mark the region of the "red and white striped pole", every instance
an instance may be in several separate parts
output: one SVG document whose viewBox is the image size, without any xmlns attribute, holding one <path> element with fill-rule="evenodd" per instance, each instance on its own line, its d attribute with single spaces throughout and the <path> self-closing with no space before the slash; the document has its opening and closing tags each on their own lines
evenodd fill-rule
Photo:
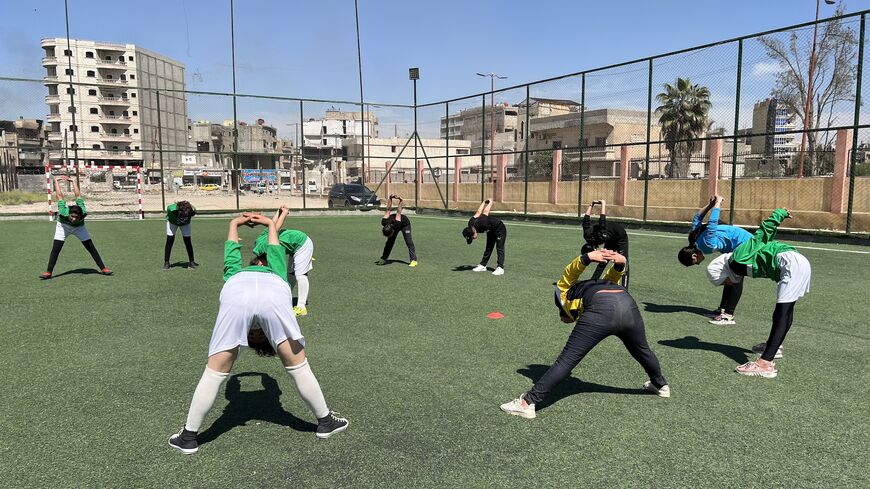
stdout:
<svg viewBox="0 0 870 489">
<path fill-rule="evenodd" d="M 50 166 L 46 164 L 45 168 L 46 182 L 47 196 L 48 208 L 49 220 L 53 222 L 52 199 L 51 174 Z"/>
<path fill-rule="evenodd" d="M 136 167 L 137 175 L 137 190 L 138 204 L 139 218 L 140 220 L 144 219 L 144 214 L 142 202 L 142 178 L 141 167 Z"/>
</svg>

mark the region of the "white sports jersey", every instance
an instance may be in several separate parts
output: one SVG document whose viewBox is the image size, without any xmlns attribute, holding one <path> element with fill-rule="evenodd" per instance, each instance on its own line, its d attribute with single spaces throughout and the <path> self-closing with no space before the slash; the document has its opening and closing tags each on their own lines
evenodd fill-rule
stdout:
<svg viewBox="0 0 870 489">
<path fill-rule="evenodd" d="M 247 335 L 252 327 L 260 327 L 274 348 L 289 338 L 298 341 L 304 346 L 304 338 L 292 311 L 292 296 L 290 286 L 276 274 L 256 271 L 242 271 L 229 278 L 223 287 L 220 296 L 220 307 L 209 346 L 209 356 L 241 346 L 248 346 Z"/>
</svg>

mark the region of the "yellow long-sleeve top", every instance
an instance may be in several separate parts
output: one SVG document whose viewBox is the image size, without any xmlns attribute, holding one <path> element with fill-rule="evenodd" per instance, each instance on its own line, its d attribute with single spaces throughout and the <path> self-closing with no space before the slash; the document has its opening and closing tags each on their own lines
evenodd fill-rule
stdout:
<svg viewBox="0 0 870 489">
<path fill-rule="evenodd" d="M 578 280 L 585 269 L 591 262 L 585 254 L 571 261 L 566 267 L 561 277 L 556 284 L 556 301 L 562 316 L 568 318 L 572 321 L 576 321 L 582 313 L 584 307 L 582 298 L 568 299 L 568 294 L 570 290 L 580 280 Z M 624 266 L 619 266 L 615 264 L 608 268 L 602 279 L 617 285 L 624 273 Z"/>
</svg>

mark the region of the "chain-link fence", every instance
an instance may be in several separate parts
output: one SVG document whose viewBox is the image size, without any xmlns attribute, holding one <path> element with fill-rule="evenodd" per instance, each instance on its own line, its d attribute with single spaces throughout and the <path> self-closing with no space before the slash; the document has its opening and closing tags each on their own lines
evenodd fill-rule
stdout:
<svg viewBox="0 0 870 489">
<path fill-rule="evenodd" d="M 685 221 L 713 194 L 724 195 L 723 220 L 753 226 L 775 205 L 795 210 L 795 227 L 870 233 L 870 114 L 864 102 L 870 94 L 864 68 L 867 57 L 865 27 L 868 10 L 832 18 L 445 101 L 410 105 L 253 95 L 231 85 L 212 85 L 213 91 L 186 89 L 185 80 L 200 80 L 209 74 L 198 66 L 190 77 L 179 63 L 127 45 L 63 39 L 42 39 L 44 78 L 0 76 L 0 191 L 19 190 L 40 194 L 39 202 L 2 206 L 4 212 L 48 211 L 45 194 L 51 192 L 53 174 L 72 174 L 89 181 L 82 189 L 94 202 L 93 211 L 137 211 L 126 202 L 134 174 L 145 211 L 158 211 L 175 199 L 191 200 L 199 209 L 267 209 L 285 203 L 297 209 L 368 205 L 395 193 L 420 207 L 471 210 L 483 199 L 494 199 L 496 211 L 580 215 L 592 200 L 606 200 L 611 216 L 646 221 Z M 377 198 L 360 191 L 359 183 L 375 191 Z"/>
</svg>

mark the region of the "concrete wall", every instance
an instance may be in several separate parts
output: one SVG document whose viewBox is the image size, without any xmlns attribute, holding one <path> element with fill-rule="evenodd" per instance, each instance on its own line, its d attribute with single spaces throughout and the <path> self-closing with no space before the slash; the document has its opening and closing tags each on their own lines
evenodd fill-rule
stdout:
<svg viewBox="0 0 870 489">
<path fill-rule="evenodd" d="M 815 177 L 800 179 L 738 179 L 736 183 L 735 224 L 756 227 L 775 207 L 786 207 L 795 212 L 795 218 L 787 223 L 792 228 L 844 230 L 846 214 L 829 212 L 832 196 L 832 177 Z M 649 180 L 648 220 L 689 222 L 693 214 L 709 197 L 707 179 L 688 180 Z M 644 180 L 627 181 L 626 206 L 616 206 L 620 180 L 583 181 L 583 207 L 596 198 L 608 200 L 608 216 L 636 219 L 643 218 Z M 578 182 L 559 182 L 558 203 L 549 204 L 550 182 L 528 182 L 528 211 L 537 213 L 542 212 L 576 215 Z M 870 177 L 856 177 L 853 204 L 853 232 L 870 232 Z M 472 210 L 480 203 L 480 184 L 461 183 L 458 201 L 450 184 L 448 203 L 450 208 Z M 493 205 L 496 211 L 523 211 L 524 182 L 506 182 L 504 186 L 504 202 Z M 420 207 L 443 208 L 434 185 L 427 183 L 422 185 L 420 196 Z M 401 195 L 410 203 L 414 197 L 414 184 L 394 184 L 390 191 Z M 731 180 L 724 179 L 719 181 L 720 192 L 727 198 L 721 218 L 727 223 Z M 486 186 L 486 195 L 491 196 L 494 190 L 490 184 Z"/>
</svg>

